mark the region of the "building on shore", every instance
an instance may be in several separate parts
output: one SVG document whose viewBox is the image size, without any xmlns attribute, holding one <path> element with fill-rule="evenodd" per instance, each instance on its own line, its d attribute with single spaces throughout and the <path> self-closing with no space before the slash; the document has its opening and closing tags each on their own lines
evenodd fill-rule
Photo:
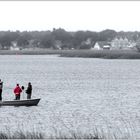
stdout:
<svg viewBox="0 0 140 140">
<path fill-rule="evenodd" d="M 95 45 L 90 49 L 93 50 L 110 50 L 111 46 L 111 44 L 109 42 L 105 41 L 99 41 L 95 43 Z"/>
<path fill-rule="evenodd" d="M 135 45 L 136 43 L 134 41 L 130 40 L 129 41 L 126 37 L 122 38 L 124 37 L 117 37 L 111 41 L 111 49 L 132 49 Z"/>
<path fill-rule="evenodd" d="M 17 41 L 12 41 L 11 43 L 10 50 L 20 50 L 20 49 L 17 44 Z"/>
</svg>

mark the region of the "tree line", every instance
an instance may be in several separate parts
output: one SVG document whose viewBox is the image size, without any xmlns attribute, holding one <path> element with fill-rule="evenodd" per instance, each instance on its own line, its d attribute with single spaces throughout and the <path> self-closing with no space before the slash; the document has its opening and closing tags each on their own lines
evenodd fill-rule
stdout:
<svg viewBox="0 0 140 140">
<path fill-rule="evenodd" d="M 127 37 L 130 40 L 136 41 L 139 40 L 140 36 L 140 32 L 134 31 L 136 32 L 128 32 L 120 31 L 122 32 L 117 32 L 114 30 L 107 29 L 100 32 L 90 31 L 82 31 L 69 32 L 61 28 L 55 29 L 55 27 L 52 31 L 46 30 L 48 31 L 22 31 L 24 32 L 18 31 L 0 31 L 0 39 L 1 49 L 9 49 L 12 44 L 13 40 L 17 42 L 17 46 L 19 46 L 22 48 L 29 47 L 48 48 L 57 49 L 57 45 L 58 43 L 61 47 L 61 49 L 73 49 L 71 48 L 78 49 L 87 49 L 91 47 L 91 43 L 93 45 L 95 42 L 100 41 L 110 41 L 116 37 L 119 36 L 123 37 Z M 89 39 L 90 39 L 90 43 L 84 43 Z"/>
</svg>

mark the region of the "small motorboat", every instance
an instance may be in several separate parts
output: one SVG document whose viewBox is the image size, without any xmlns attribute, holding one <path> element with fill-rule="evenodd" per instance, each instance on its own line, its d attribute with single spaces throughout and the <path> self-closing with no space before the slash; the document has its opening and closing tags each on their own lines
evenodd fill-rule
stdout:
<svg viewBox="0 0 140 140">
<path fill-rule="evenodd" d="M 6 101 L 0 101 L 0 106 L 34 106 L 38 105 L 38 104 L 40 100 L 40 98 L 36 99 L 32 99 L 20 100 Z"/>
</svg>

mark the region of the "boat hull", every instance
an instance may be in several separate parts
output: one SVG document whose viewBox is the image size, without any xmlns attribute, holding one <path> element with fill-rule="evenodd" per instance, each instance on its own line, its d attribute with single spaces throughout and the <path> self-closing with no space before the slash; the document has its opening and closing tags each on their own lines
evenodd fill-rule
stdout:
<svg viewBox="0 0 140 140">
<path fill-rule="evenodd" d="M 40 98 L 36 99 L 32 99 L 24 100 L 20 100 L 6 101 L 2 101 L 0 102 L 0 106 L 34 106 L 38 105 L 38 104 L 40 100 Z"/>
</svg>

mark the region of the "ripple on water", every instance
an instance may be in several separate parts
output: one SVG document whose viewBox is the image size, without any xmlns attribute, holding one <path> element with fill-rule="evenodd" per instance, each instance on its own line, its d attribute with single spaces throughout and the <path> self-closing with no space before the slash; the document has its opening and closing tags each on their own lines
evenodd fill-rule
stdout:
<svg viewBox="0 0 140 140">
<path fill-rule="evenodd" d="M 10 56 L 4 55 L 6 56 L 0 56 L 0 67 L 1 78 L 4 82 L 3 100 L 10 100 L 14 99 L 13 89 L 17 83 L 26 87 L 29 80 L 33 86 L 33 98 L 41 97 L 41 101 L 37 107 L 0 107 L 0 125 L 1 123 L 0 131 L 8 128 L 12 131 L 21 129 L 25 131 L 38 130 L 51 134 L 55 132 L 54 128 L 59 130 L 68 132 L 70 129 L 75 130 L 79 130 L 87 133 L 91 131 L 96 127 L 102 129 L 106 132 L 108 132 L 120 134 L 119 130 L 122 131 L 126 130 L 126 133 L 130 133 L 131 129 L 136 137 L 140 137 L 140 124 L 140 113 L 139 104 L 140 98 L 139 94 L 140 88 L 139 84 L 140 74 L 140 64 L 139 60 L 104 60 L 102 59 L 62 58 L 55 56 L 40 55 L 34 56 Z M 22 94 L 20 98 L 26 98 L 26 94 Z"/>
</svg>

